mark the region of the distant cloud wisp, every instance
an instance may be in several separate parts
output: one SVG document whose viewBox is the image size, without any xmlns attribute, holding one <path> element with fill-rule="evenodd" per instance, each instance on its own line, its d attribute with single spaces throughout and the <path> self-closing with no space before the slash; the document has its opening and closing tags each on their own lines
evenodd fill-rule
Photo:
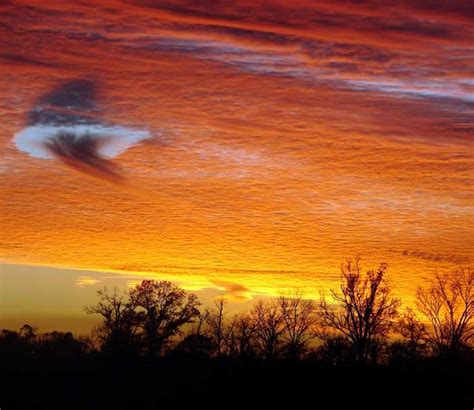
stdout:
<svg viewBox="0 0 474 410">
<path fill-rule="evenodd" d="M 218 280 L 213 280 L 210 282 L 219 288 L 219 289 L 224 291 L 226 296 L 232 300 L 236 302 L 242 302 L 251 299 L 250 289 L 243 285 L 238 283 L 228 281 Z"/>
<path fill-rule="evenodd" d="M 76 287 L 81 288 L 89 286 L 93 286 L 101 283 L 102 281 L 98 279 L 94 278 L 90 276 L 78 276 L 76 279 L 75 283 Z"/>
<path fill-rule="evenodd" d="M 470 259 L 465 256 L 453 254 L 446 254 L 434 253 L 426 252 L 418 250 L 405 250 L 401 253 L 405 256 L 426 260 L 434 262 L 445 262 L 457 264 L 462 264 L 469 263 Z"/>
</svg>

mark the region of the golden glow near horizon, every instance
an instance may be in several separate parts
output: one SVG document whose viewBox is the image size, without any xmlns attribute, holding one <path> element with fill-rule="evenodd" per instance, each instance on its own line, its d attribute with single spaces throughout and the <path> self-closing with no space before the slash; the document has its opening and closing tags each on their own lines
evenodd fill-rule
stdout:
<svg viewBox="0 0 474 410">
<path fill-rule="evenodd" d="M 473 262 L 473 133 L 474 126 L 473 29 L 462 5 L 448 3 L 427 9 L 409 2 L 397 2 L 397 14 L 373 2 L 348 6 L 343 1 L 260 2 L 240 0 L 208 9 L 204 2 L 97 1 L 19 1 L 0 4 L 0 123 L 1 232 L 1 259 L 9 263 L 57 266 L 173 279 L 191 290 L 213 288 L 243 301 L 258 295 L 273 295 L 299 286 L 312 295 L 337 283 L 341 260 L 361 253 L 364 269 L 387 261 L 392 289 L 411 304 L 415 289 L 436 272 Z M 96 119 L 130 130 L 146 130 L 150 137 L 129 145 L 111 160 L 119 167 L 123 183 L 57 159 L 45 159 L 20 150 L 13 138 L 27 128 L 27 113 L 33 112 L 40 98 L 66 81 L 86 78 L 98 86 Z M 85 287 L 96 279 L 85 273 L 76 285 Z"/>
</svg>

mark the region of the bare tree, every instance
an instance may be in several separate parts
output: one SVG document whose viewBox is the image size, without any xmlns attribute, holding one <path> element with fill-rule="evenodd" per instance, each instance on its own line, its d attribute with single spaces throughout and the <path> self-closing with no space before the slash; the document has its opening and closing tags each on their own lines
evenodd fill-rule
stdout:
<svg viewBox="0 0 474 410">
<path fill-rule="evenodd" d="M 209 310 L 206 322 L 209 332 L 213 338 L 215 342 L 216 354 L 218 357 L 222 355 L 228 342 L 229 337 L 232 331 L 232 324 L 229 325 L 225 323 L 225 319 L 227 312 L 225 311 L 225 307 L 226 303 L 224 297 L 214 300 L 214 309 Z"/>
<path fill-rule="evenodd" d="M 206 309 L 202 312 L 200 312 L 193 323 L 190 334 L 192 334 L 201 335 L 203 331 L 204 326 L 206 323 L 210 314 L 210 309 Z"/>
<path fill-rule="evenodd" d="M 305 299 L 299 290 L 288 296 L 281 296 L 278 301 L 283 321 L 285 330 L 284 336 L 286 353 L 289 358 L 296 359 L 300 357 L 306 350 L 308 342 L 315 338 L 314 326 L 316 325 L 317 319 L 315 305 L 313 301 Z"/>
<path fill-rule="evenodd" d="M 181 333 L 181 327 L 185 324 L 190 323 L 200 314 L 197 308 L 200 304 L 196 296 L 192 294 L 188 294 L 178 286 L 168 281 L 164 281 L 144 280 L 130 291 L 130 299 L 132 304 L 140 316 L 142 326 L 147 346 L 148 353 L 153 356 L 160 355 L 165 344 L 174 336 Z"/>
<path fill-rule="evenodd" d="M 132 304 L 126 295 L 120 295 L 115 287 L 111 292 L 106 287 L 98 291 L 99 301 L 96 305 L 88 306 L 85 309 L 88 314 L 98 314 L 102 316 L 103 321 L 95 330 L 104 350 L 115 353 L 136 350 L 138 342 L 139 323 L 137 315 Z"/>
<path fill-rule="evenodd" d="M 420 287 L 417 292 L 417 304 L 419 309 L 429 322 L 431 326 L 430 339 L 439 353 L 448 352 L 453 352 L 470 343 L 474 336 L 474 274 L 470 268 L 452 272 L 451 274 L 437 274 L 432 283 L 426 288 Z"/>
<path fill-rule="evenodd" d="M 259 301 L 254 307 L 252 313 L 253 320 L 255 321 L 255 332 L 257 345 L 263 357 L 269 359 L 277 358 L 281 351 L 282 337 L 285 331 L 285 326 L 283 316 L 280 307 L 273 301 Z"/>
<path fill-rule="evenodd" d="M 405 347 L 410 359 L 413 360 L 419 358 L 421 353 L 426 347 L 426 343 L 428 335 L 427 333 L 425 324 L 418 318 L 416 314 L 411 308 L 407 308 L 395 325 L 395 329 L 406 341 Z"/>
<path fill-rule="evenodd" d="M 377 342 L 385 337 L 397 315 L 397 311 L 400 305 L 399 299 L 390 297 L 390 289 L 387 285 L 384 276 L 388 265 L 382 264 L 375 270 L 369 270 L 363 278 L 360 267 L 360 258 L 353 260 L 349 259 L 341 266 L 342 282 L 339 292 L 330 290 L 335 303 L 329 303 L 322 295 L 319 305 L 323 329 L 331 329 L 347 338 L 351 343 L 354 350 L 356 361 L 367 361 Z"/>
<path fill-rule="evenodd" d="M 229 337 L 229 348 L 231 356 L 246 357 L 251 357 L 255 351 L 255 345 L 256 323 L 248 313 L 241 313 L 241 314 L 234 316 L 231 327 L 232 331 Z"/>
<path fill-rule="evenodd" d="M 190 355 L 192 356 L 209 357 L 215 352 L 214 339 L 206 332 L 205 325 L 210 313 L 209 309 L 205 309 L 204 311 L 199 313 L 188 330 L 183 336 L 182 340 L 177 343 L 174 349 L 174 353 Z"/>
</svg>

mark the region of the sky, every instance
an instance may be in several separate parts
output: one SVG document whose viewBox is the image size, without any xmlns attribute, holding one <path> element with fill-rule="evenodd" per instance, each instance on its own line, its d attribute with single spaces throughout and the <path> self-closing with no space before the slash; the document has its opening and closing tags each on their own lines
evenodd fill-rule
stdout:
<svg viewBox="0 0 474 410">
<path fill-rule="evenodd" d="M 257 299 L 300 288 L 311 298 L 338 286 L 340 262 L 360 253 L 365 270 L 386 261 L 391 288 L 408 305 L 413 304 L 416 288 L 425 284 L 437 272 L 472 264 L 474 245 L 473 181 L 474 97 L 474 9 L 471 1 L 268 1 L 36 0 L 0 1 L 0 261 L 0 326 L 12 326 L 29 319 L 47 328 L 68 325 L 51 319 L 59 314 L 79 317 L 97 289 L 104 285 L 129 286 L 142 278 L 169 279 L 207 299 L 224 294 L 241 309 Z"/>
</svg>

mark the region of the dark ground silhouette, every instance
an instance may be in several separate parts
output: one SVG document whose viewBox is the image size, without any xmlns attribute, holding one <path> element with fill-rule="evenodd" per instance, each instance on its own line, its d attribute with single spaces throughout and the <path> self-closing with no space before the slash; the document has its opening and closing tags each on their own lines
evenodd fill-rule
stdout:
<svg viewBox="0 0 474 410">
<path fill-rule="evenodd" d="M 212 408 L 260 406 L 265 409 L 276 407 L 299 408 L 338 408 L 342 407 L 383 408 L 394 405 L 403 408 L 428 408 L 471 409 L 474 398 L 473 361 L 464 359 L 457 362 L 446 362 L 431 360 L 391 366 L 348 364 L 334 365 L 315 360 L 295 361 L 279 360 L 178 357 L 168 357 L 156 359 L 126 359 L 96 354 L 65 358 L 57 357 L 25 358 L 21 360 L 2 360 L 3 376 L 1 399 L 1 409 L 152 409 L 194 407 Z"/>
<path fill-rule="evenodd" d="M 319 303 L 306 299 L 298 292 L 256 304 L 251 311 L 228 318 L 225 299 L 217 299 L 213 308 L 201 309 L 198 298 L 169 282 L 145 281 L 123 294 L 105 289 L 99 291 L 97 304 L 86 308 L 88 313 L 101 315 L 102 322 L 89 337 L 76 337 L 70 332 L 38 333 L 32 326 L 24 325 L 19 331 L 3 330 L 0 334 L 0 356 L 3 380 L 0 386 L 0 409 L 140 409 L 252 407 L 277 408 L 420 408 L 472 409 L 474 405 L 474 352 L 472 346 L 474 303 L 474 277 L 470 269 L 439 277 L 425 288 L 419 290 L 419 309 L 428 320 L 421 320 L 412 309 L 399 312 L 401 301 L 392 297 L 384 278 L 385 264 L 363 275 L 356 259 L 343 265 L 340 291 L 333 292 L 333 304 L 322 297 Z"/>
</svg>

